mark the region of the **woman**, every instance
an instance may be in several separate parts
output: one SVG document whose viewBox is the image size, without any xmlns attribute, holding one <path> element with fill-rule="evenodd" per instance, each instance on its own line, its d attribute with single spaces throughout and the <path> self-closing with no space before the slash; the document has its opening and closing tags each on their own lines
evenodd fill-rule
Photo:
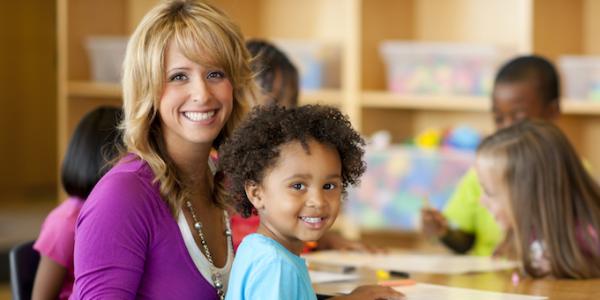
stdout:
<svg viewBox="0 0 600 300">
<path fill-rule="evenodd" d="M 209 162 L 211 148 L 217 149 L 241 119 L 253 98 L 255 88 L 248 62 L 250 58 L 238 27 L 221 12 L 210 5 L 183 0 L 174 0 L 158 5 L 145 16 L 131 37 L 124 62 L 123 87 L 124 112 L 123 137 L 127 152 L 96 186 L 82 209 L 77 225 L 75 251 L 75 298 L 140 299 L 223 299 L 233 255 L 228 218 L 223 206 L 223 187 L 215 182 Z"/>
</svg>

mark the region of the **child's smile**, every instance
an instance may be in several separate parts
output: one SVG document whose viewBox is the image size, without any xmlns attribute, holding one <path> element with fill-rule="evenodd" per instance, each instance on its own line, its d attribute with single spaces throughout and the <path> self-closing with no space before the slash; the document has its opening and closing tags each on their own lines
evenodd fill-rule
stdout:
<svg viewBox="0 0 600 300">
<path fill-rule="evenodd" d="M 325 221 L 329 218 L 326 217 L 312 216 L 301 216 L 298 218 L 305 222 L 308 226 L 314 229 L 318 229 L 323 228 L 321 227 L 325 225 Z"/>
</svg>

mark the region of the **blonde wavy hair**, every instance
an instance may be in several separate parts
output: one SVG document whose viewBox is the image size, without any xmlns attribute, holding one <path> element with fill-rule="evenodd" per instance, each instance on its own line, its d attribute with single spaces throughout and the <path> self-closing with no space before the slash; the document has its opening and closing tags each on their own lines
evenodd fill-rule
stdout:
<svg viewBox="0 0 600 300">
<path fill-rule="evenodd" d="M 124 144 L 127 152 L 135 154 L 148 163 L 155 175 L 155 182 L 160 182 L 160 193 L 169 206 L 173 215 L 177 215 L 182 203 L 189 195 L 187 181 L 176 167 L 166 150 L 160 126 L 158 108 L 165 81 L 165 53 L 168 44 L 173 41 L 187 58 L 199 64 L 222 67 L 233 86 L 233 107 L 231 115 L 213 144 L 215 150 L 229 136 L 248 110 L 248 106 L 254 103 L 256 89 L 249 63 L 251 58 L 245 47 L 244 39 L 239 28 L 220 10 L 208 4 L 187 0 L 170 0 L 158 5 L 147 13 L 130 38 L 124 60 L 122 81 L 124 118 L 121 126 Z M 207 169 L 210 186 L 216 203 L 222 206 L 224 202 L 225 189 L 218 179 L 215 183 L 212 172 Z"/>
<path fill-rule="evenodd" d="M 533 240 L 543 241 L 549 256 L 552 275 L 558 278 L 572 278 L 579 279 L 600 277 L 600 242 L 597 237 L 600 232 L 600 187 L 586 170 L 575 150 L 561 130 L 551 123 L 542 121 L 524 121 L 501 130 L 483 140 L 478 149 L 478 160 L 485 159 L 492 165 L 508 189 L 508 198 L 504 204 L 514 229 L 514 244 L 517 254 L 522 261 L 526 272 L 535 277 L 541 277 L 547 275 L 534 267 L 530 254 L 530 247 Z"/>
</svg>

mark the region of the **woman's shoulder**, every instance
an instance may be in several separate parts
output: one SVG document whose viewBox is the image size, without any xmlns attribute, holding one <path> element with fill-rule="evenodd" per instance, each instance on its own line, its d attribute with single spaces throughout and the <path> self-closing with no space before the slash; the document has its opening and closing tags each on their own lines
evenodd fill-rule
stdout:
<svg viewBox="0 0 600 300">
<path fill-rule="evenodd" d="M 124 188 L 128 190 L 135 188 L 145 187 L 150 188 L 153 186 L 154 175 L 149 165 L 137 156 L 133 154 L 128 154 L 120 159 L 118 163 L 116 164 L 103 176 L 94 189 L 95 190 L 99 187 L 105 188 L 109 186 L 113 188 Z"/>
<path fill-rule="evenodd" d="M 93 189 L 85 203 L 83 210 L 89 209 L 91 207 L 104 206 L 112 208 L 137 208 L 144 207 L 152 209 L 156 209 L 163 206 L 162 199 L 160 195 L 158 184 L 154 182 L 153 174 L 148 164 L 136 156 L 131 154 L 124 157 L 110 170 L 105 174 Z"/>
<path fill-rule="evenodd" d="M 153 179 L 153 172 L 148 163 L 135 154 L 129 153 L 122 157 L 107 173 L 104 177 L 111 176 L 118 174 L 126 174 L 132 176 Z"/>
</svg>

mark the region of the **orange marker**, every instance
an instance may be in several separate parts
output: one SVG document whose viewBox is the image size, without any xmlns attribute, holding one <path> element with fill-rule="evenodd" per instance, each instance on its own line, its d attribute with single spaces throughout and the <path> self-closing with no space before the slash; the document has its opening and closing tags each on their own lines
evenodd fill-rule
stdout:
<svg viewBox="0 0 600 300">
<path fill-rule="evenodd" d="M 415 285 L 416 283 L 416 281 L 412 279 L 400 279 L 402 280 L 397 280 L 383 281 L 378 283 L 379 285 L 384 286 L 392 287 L 403 286 L 408 286 Z"/>
</svg>

